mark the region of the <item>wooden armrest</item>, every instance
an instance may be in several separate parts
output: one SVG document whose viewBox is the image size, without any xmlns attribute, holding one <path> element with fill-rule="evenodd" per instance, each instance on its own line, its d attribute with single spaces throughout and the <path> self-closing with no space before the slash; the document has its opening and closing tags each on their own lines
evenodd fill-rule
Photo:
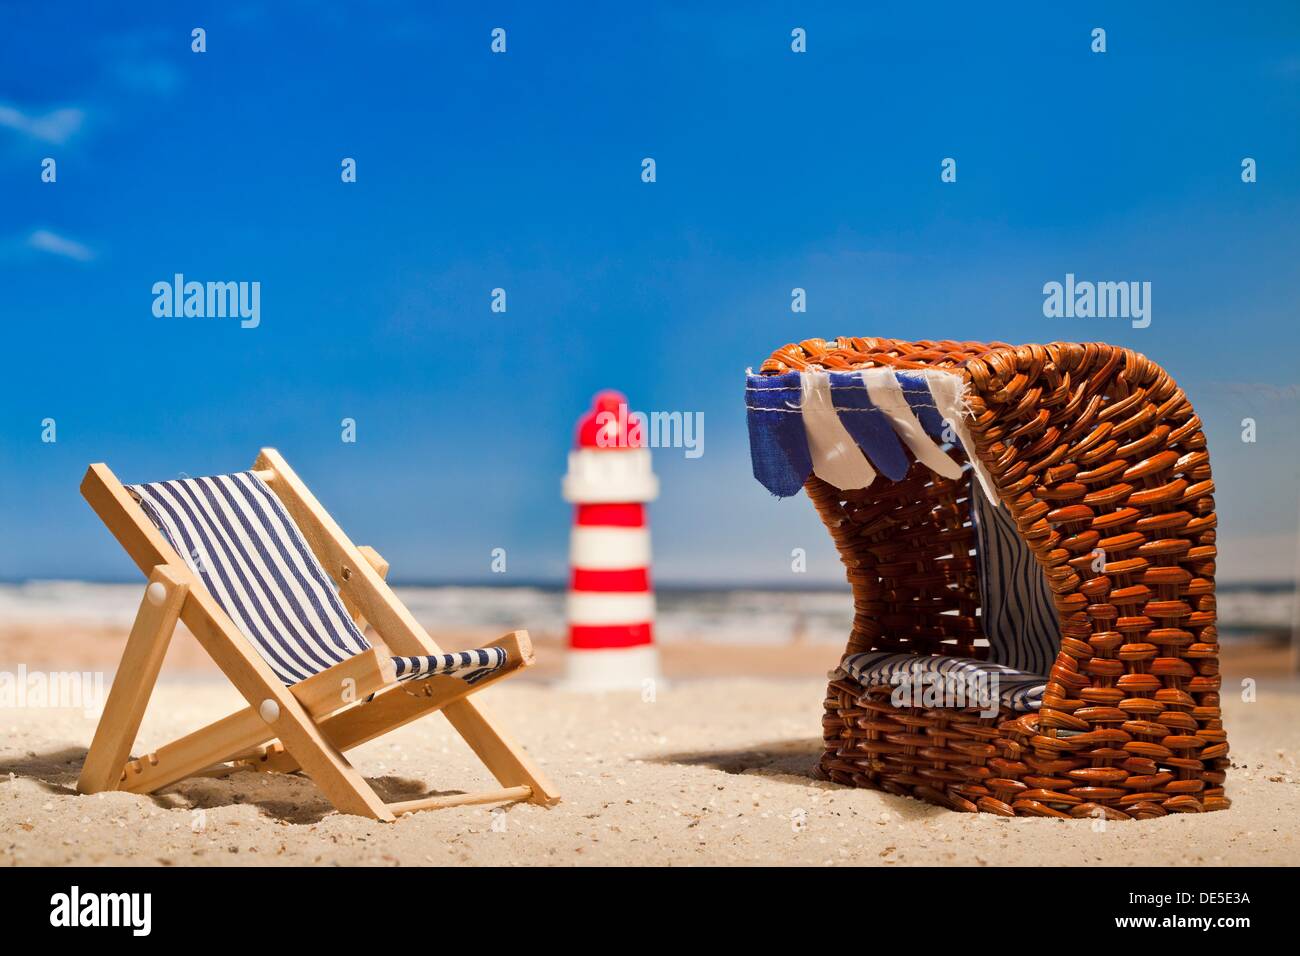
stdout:
<svg viewBox="0 0 1300 956">
<path fill-rule="evenodd" d="M 534 651 L 530 636 L 527 630 L 516 630 L 505 635 L 490 646 L 500 646 L 507 652 L 507 669 L 513 663 L 517 662 L 517 666 L 526 667 L 531 666 L 535 661 Z"/>
</svg>

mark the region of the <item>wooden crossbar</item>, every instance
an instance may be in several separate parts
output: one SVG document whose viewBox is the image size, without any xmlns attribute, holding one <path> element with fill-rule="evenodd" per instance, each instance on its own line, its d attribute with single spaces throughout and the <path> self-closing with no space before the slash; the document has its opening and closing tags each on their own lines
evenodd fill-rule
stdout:
<svg viewBox="0 0 1300 956">
<path fill-rule="evenodd" d="M 493 791 L 430 797 L 387 804 L 388 809 L 396 815 L 401 815 L 428 809 L 435 809 L 466 805 L 526 801 L 532 797 L 532 789 L 527 786 L 517 786 Z"/>
</svg>

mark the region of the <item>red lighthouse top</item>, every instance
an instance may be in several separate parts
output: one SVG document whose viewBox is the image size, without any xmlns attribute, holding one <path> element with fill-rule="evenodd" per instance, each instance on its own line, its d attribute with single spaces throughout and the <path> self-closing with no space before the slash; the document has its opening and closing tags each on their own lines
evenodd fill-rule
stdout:
<svg viewBox="0 0 1300 956">
<path fill-rule="evenodd" d="M 615 450 L 641 447 L 645 443 L 640 420 L 629 411 L 626 396 L 615 390 L 603 390 L 596 395 L 591 408 L 579 419 L 576 438 L 577 447 L 585 449 Z"/>
</svg>

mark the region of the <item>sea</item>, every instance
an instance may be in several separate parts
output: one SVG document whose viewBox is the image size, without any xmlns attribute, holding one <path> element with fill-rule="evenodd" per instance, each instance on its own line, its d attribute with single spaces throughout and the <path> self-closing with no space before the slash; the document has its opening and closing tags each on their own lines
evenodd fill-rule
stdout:
<svg viewBox="0 0 1300 956">
<path fill-rule="evenodd" d="M 668 586 L 657 588 L 656 640 L 667 642 L 692 641 L 725 644 L 845 643 L 852 617 L 852 599 L 847 587 L 798 590 L 756 587 L 685 588 Z M 393 588 L 419 621 L 431 630 L 445 632 L 500 632 L 525 627 L 537 638 L 562 637 L 565 631 L 565 590 L 562 585 L 398 584 Z M 97 627 L 128 628 L 138 608 L 142 591 L 141 583 L 108 583 L 55 580 L 0 583 L 0 625 L 35 626 L 63 623 Z M 1268 637 L 1281 641 L 1290 637 L 1298 615 L 1295 588 L 1289 583 L 1219 584 L 1217 599 L 1221 640 Z"/>
</svg>

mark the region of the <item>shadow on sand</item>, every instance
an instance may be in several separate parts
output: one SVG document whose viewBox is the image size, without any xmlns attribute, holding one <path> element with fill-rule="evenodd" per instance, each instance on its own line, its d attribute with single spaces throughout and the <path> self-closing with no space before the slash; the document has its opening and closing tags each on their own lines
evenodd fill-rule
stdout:
<svg viewBox="0 0 1300 956">
<path fill-rule="evenodd" d="M 263 773 L 245 771 L 221 776 L 193 776 L 152 794 L 138 795 L 163 809 L 208 809 L 236 805 L 252 805 L 280 822 L 299 825 L 317 823 L 335 810 L 306 775 Z M 28 752 L 24 757 L 0 758 L 0 774 L 30 779 L 53 795 L 95 799 L 77 794 L 76 785 L 87 751 L 82 747 L 71 747 L 46 753 Z M 383 801 L 392 802 L 458 794 L 460 790 L 430 791 L 422 781 L 398 776 L 387 775 L 367 778 Z"/>
<path fill-rule="evenodd" d="M 647 758 L 647 762 L 668 765 L 705 767 L 736 775 L 752 774 L 779 782 L 803 786 L 812 784 L 849 793 L 871 794 L 872 801 L 881 801 L 904 820 L 929 819 L 946 815 L 952 811 L 908 797 L 894 795 L 875 790 L 861 790 L 822 780 L 817 773 L 817 764 L 825 748 L 822 738 L 805 740 L 786 740 L 763 743 L 740 749 L 691 752 L 663 755 Z"/>
<path fill-rule="evenodd" d="M 825 748 L 821 738 L 805 740 L 786 740 L 761 743 L 743 749 L 698 751 L 661 755 L 647 759 L 649 763 L 706 767 L 737 775 L 750 773 L 779 778 L 792 778 L 789 782 L 803 784 L 820 779 L 815 774 L 817 762 Z"/>
</svg>

